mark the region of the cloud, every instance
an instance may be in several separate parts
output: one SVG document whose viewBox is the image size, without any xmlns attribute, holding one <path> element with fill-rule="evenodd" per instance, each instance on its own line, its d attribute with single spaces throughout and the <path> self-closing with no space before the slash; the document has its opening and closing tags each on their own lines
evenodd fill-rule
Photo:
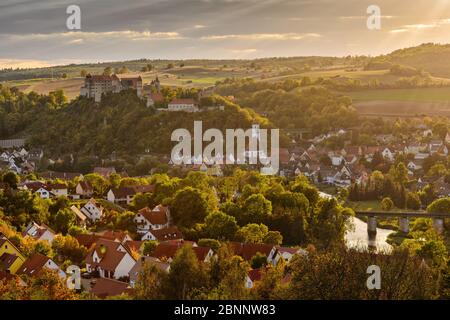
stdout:
<svg viewBox="0 0 450 320">
<path fill-rule="evenodd" d="M 196 29 L 202 29 L 207 27 L 204 25 L 198 24 L 193 27 Z"/>
<path fill-rule="evenodd" d="M 389 32 L 392 33 L 402 33 L 410 31 L 416 31 L 427 30 L 431 29 L 440 28 L 440 27 L 450 25 L 450 19 L 440 19 L 429 23 L 413 24 L 411 24 L 405 25 L 398 29 L 394 29 Z"/>
<path fill-rule="evenodd" d="M 253 34 L 237 34 L 217 35 L 213 35 L 205 36 L 201 37 L 201 40 L 258 40 L 301 40 L 307 38 L 318 38 L 322 35 L 315 33 L 307 33 L 303 34 L 299 33 L 255 33 Z"/>
<path fill-rule="evenodd" d="M 338 17 L 339 19 L 344 20 L 364 20 L 368 18 L 368 16 L 364 16 L 362 15 L 360 16 L 342 16 Z M 381 15 L 381 18 L 384 19 L 391 19 L 396 18 L 396 16 L 390 15 Z"/>
<path fill-rule="evenodd" d="M 37 34 L 4 35 L 2 36 L 13 41 L 28 41 L 37 40 L 41 41 L 46 40 L 66 40 L 68 44 L 77 44 L 89 41 L 110 40 L 116 39 L 125 40 L 141 41 L 150 40 L 165 40 L 184 39 L 178 32 L 157 32 L 143 31 L 125 30 L 123 31 L 95 32 L 63 32 L 59 33 Z"/>
<path fill-rule="evenodd" d="M 257 52 L 258 50 L 253 48 L 249 48 L 247 49 L 235 49 L 229 50 L 233 53 L 238 54 L 248 54 Z"/>
</svg>

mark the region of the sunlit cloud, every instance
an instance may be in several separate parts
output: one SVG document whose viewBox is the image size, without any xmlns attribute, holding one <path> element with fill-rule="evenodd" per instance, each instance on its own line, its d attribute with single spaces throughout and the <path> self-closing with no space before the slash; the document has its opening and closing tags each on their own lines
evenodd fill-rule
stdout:
<svg viewBox="0 0 450 320">
<path fill-rule="evenodd" d="M 366 20 L 367 18 L 367 16 L 359 15 L 361 16 L 340 16 L 339 19 L 344 20 Z M 396 16 L 390 15 L 382 15 L 381 18 L 384 19 L 391 19 L 396 18 Z"/>
<path fill-rule="evenodd" d="M 59 33 L 37 34 L 4 35 L 1 36 L 13 41 L 48 40 L 65 40 L 70 44 L 77 44 L 89 41 L 108 40 L 115 39 L 140 41 L 151 40 L 167 40 L 182 39 L 183 37 L 177 32 L 157 32 L 143 31 L 125 30 L 123 31 L 97 32 L 65 32 Z"/>
<path fill-rule="evenodd" d="M 263 33 L 261 34 L 239 34 L 217 35 L 213 35 L 201 37 L 202 40 L 261 40 L 301 40 L 307 38 L 318 38 L 322 35 L 315 33 L 307 33 L 303 34 L 299 33 Z"/>
<path fill-rule="evenodd" d="M 390 33 L 402 33 L 410 31 L 418 31 L 431 29 L 440 28 L 440 27 L 450 25 L 450 19 L 440 19 L 430 23 L 426 23 L 412 24 L 405 25 L 400 28 L 391 30 Z"/>
</svg>

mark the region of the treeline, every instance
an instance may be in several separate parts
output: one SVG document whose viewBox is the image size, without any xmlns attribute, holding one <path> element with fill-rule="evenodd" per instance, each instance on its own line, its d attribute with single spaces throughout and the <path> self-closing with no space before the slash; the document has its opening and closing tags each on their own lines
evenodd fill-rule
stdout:
<svg viewBox="0 0 450 320">
<path fill-rule="evenodd" d="M 343 128 L 347 128 L 358 124 L 358 116 L 356 110 L 351 106 L 352 102 L 350 98 L 334 94 L 326 89 L 320 87 L 316 87 L 317 81 L 322 82 L 320 79 L 313 83 L 309 78 L 305 78 L 299 81 L 291 80 L 277 83 L 259 82 L 250 79 L 242 80 L 238 80 L 226 82 L 219 86 L 217 90 L 221 95 L 232 95 L 236 97 L 239 104 L 250 107 L 257 112 L 266 116 L 277 127 L 286 129 L 293 128 L 311 128 L 314 134 L 326 133 L 333 129 Z"/>
</svg>

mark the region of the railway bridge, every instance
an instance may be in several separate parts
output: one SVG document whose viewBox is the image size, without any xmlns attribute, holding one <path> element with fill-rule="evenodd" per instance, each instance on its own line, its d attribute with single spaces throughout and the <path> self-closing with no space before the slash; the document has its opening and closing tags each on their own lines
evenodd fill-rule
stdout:
<svg viewBox="0 0 450 320">
<path fill-rule="evenodd" d="M 436 231 L 441 235 L 444 231 L 444 218 L 450 218 L 450 213 L 430 213 L 421 211 L 411 212 L 401 211 L 403 212 L 387 211 L 355 211 L 356 217 L 368 217 L 367 225 L 368 235 L 376 235 L 377 225 L 377 218 L 399 218 L 399 228 L 401 232 L 408 233 L 409 231 L 409 218 L 429 218 L 433 220 L 433 226 Z"/>
</svg>

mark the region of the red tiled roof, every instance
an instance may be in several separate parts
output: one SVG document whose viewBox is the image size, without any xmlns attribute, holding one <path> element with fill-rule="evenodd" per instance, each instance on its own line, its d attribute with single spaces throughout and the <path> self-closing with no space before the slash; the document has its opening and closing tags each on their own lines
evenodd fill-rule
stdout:
<svg viewBox="0 0 450 320">
<path fill-rule="evenodd" d="M 231 244 L 234 251 L 234 254 L 241 256 L 243 258 L 248 261 L 252 259 L 258 252 L 267 256 L 268 257 L 274 246 L 273 245 L 261 244 L 252 244 L 242 243 L 232 242 Z"/>
<path fill-rule="evenodd" d="M 95 266 L 100 266 L 103 270 L 114 271 L 123 258 L 128 252 L 119 251 L 118 249 L 121 245 L 120 243 L 113 241 L 105 239 L 99 239 L 95 245 L 95 247 L 91 250 L 86 258 L 86 263 Z M 93 257 L 94 251 L 102 259 L 98 262 L 94 262 Z"/>
<path fill-rule="evenodd" d="M 168 223 L 167 217 L 165 211 L 153 211 L 146 207 L 137 212 L 153 225 L 163 225 Z"/>
<path fill-rule="evenodd" d="M 150 230 L 149 232 L 154 235 L 156 239 L 160 242 L 171 240 L 176 240 L 183 239 L 183 236 L 176 226 L 172 226 L 174 227 L 170 227 L 156 230 Z"/>
<path fill-rule="evenodd" d="M 194 99 L 174 99 L 168 104 L 190 104 L 195 105 L 195 103 Z"/>
<path fill-rule="evenodd" d="M 136 192 L 133 188 L 127 187 L 120 187 L 122 188 L 112 189 L 111 189 L 115 197 L 121 199 L 121 198 L 125 198 L 128 196 L 135 195 L 136 193 Z"/>
<path fill-rule="evenodd" d="M 139 252 L 140 249 L 143 243 L 143 241 L 126 241 L 124 244 L 124 245 L 130 252 L 133 251 Z"/>
<path fill-rule="evenodd" d="M 97 279 L 95 284 L 91 290 L 91 292 L 98 297 L 103 299 L 107 297 L 120 295 L 127 292 L 131 290 L 130 286 L 127 283 L 111 279 L 100 278 Z"/>
<path fill-rule="evenodd" d="M 153 185 L 144 185 L 140 186 L 135 186 L 133 187 L 136 193 L 150 193 L 154 192 L 155 186 Z"/>
<path fill-rule="evenodd" d="M 98 235 L 90 234 L 78 234 L 80 235 L 75 235 L 74 238 L 78 241 L 80 245 L 84 246 L 89 249 L 90 248 L 95 244 L 100 237 Z"/>
<path fill-rule="evenodd" d="M 248 276 L 251 280 L 252 282 L 259 281 L 260 281 L 262 277 L 261 270 L 259 269 L 253 269 L 249 271 L 248 272 Z"/>
<path fill-rule="evenodd" d="M 27 259 L 18 270 L 16 274 L 21 275 L 33 276 L 37 274 L 42 271 L 43 268 L 50 258 L 47 257 L 43 255 L 36 253 Z"/>
</svg>

